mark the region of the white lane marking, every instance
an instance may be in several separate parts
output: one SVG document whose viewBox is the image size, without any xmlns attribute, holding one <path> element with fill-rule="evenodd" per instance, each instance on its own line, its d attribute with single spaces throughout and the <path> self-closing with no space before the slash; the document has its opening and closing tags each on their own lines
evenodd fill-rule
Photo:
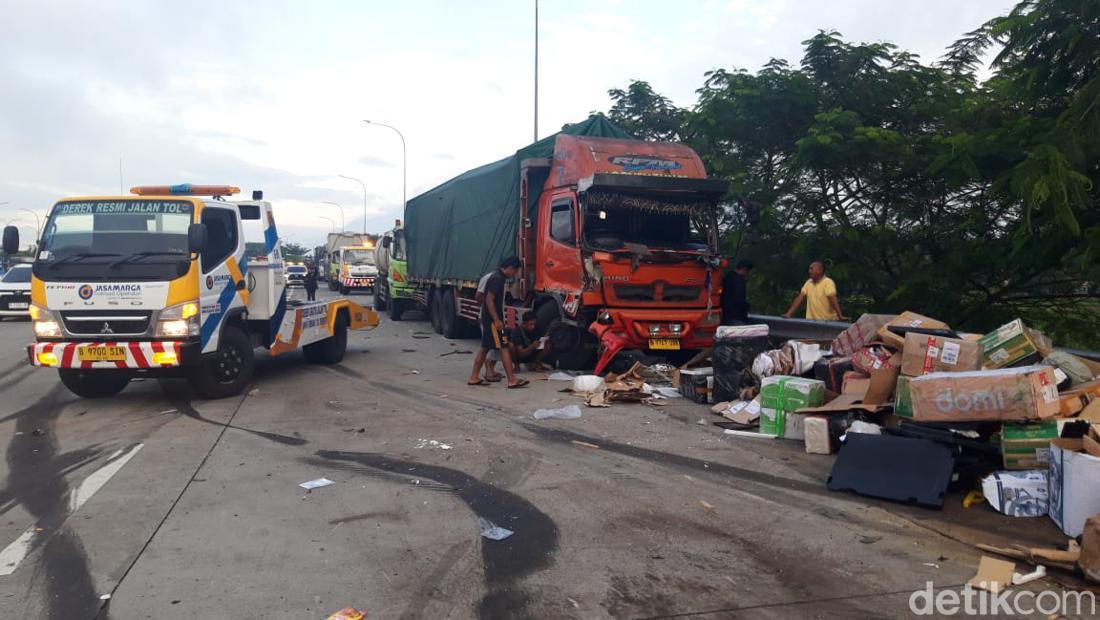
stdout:
<svg viewBox="0 0 1100 620">
<path fill-rule="evenodd" d="M 137 444 L 128 452 L 119 458 L 108 463 L 82 481 L 78 488 L 70 493 L 69 514 L 73 514 L 99 490 L 130 460 L 143 448 L 143 444 Z M 0 576 L 7 576 L 12 574 L 26 556 L 31 548 L 38 533 L 35 526 L 31 526 L 12 543 L 5 548 L 0 554 Z M 121 449 L 114 454 L 121 454 Z"/>
</svg>

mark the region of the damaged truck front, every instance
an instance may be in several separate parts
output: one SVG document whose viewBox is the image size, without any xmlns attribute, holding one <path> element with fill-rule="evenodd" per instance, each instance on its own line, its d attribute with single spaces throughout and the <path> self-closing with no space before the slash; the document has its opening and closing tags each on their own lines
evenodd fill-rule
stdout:
<svg viewBox="0 0 1100 620">
<path fill-rule="evenodd" d="M 522 199 L 521 230 L 517 246 L 524 268 L 520 277 L 521 295 L 533 294 L 540 320 L 559 355 L 589 360 L 599 338 L 605 351 L 625 348 L 662 352 L 698 349 L 711 346 L 719 320 L 720 259 L 717 254 L 716 209 L 728 186 L 724 181 L 707 179 L 701 160 L 690 148 L 677 144 L 559 135 L 552 159 L 528 159 L 521 164 L 521 195 L 540 187 L 536 200 Z"/>
</svg>

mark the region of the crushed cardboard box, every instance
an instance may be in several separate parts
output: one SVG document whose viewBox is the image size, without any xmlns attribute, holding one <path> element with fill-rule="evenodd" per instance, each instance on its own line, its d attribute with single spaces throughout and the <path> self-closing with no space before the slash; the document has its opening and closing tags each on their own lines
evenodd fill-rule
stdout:
<svg viewBox="0 0 1100 620">
<path fill-rule="evenodd" d="M 959 372 L 939 372 L 913 378 L 908 383 L 912 404 L 914 420 L 924 422 L 946 422 L 1024 420 L 1055 417 L 1059 409 L 1059 401 L 1053 368 L 1045 366 L 1028 366 L 987 371 Z"/>
<path fill-rule="evenodd" d="M 1014 563 L 987 556 L 983 556 L 980 561 L 977 573 L 968 583 L 975 588 L 989 591 L 995 594 L 1002 591 L 1012 584 L 1015 567 Z"/>
<path fill-rule="evenodd" d="M 878 330 L 878 336 L 881 341 L 892 348 L 899 350 L 903 349 L 905 345 L 905 340 L 903 336 L 896 334 L 888 328 L 893 327 L 917 328 L 926 329 L 948 329 L 949 325 L 935 319 L 912 312 L 906 311 L 896 317 Z"/>
</svg>

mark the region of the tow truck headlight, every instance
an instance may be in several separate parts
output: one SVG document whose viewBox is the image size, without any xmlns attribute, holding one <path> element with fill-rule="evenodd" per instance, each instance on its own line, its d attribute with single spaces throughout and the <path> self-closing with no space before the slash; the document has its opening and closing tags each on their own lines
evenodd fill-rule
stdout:
<svg viewBox="0 0 1100 620">
<path fill-rule="evenodd" d="M 159 315 L 155 335 L 158 337 L 175 338 L 199 335 L 200 330 L 199 321 L 199 307 L 197 302 L 187 302 L 165 308 Z"/>
<path fill-rule="evenodd" d="M 60 338 L 62 334 L 60 323 L 56 320 L 51 311 L 47 309 L 32 303 L 29 307 L 29 313 L 32 319 L 34 331 L 37 338 Z"/>
</svg>

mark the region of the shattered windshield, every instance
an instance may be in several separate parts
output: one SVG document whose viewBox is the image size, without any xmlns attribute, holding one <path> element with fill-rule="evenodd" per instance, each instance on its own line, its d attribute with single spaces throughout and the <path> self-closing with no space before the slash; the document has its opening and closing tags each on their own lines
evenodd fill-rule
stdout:
<svg viewBox="0 0 1100 620">
<path fill-rule="evenodd" d="M 710 204 L 680 201 L 618 193 L 592 192 L 587 195 L 583 232 L 585 241 L 590 247 L 612 251 L 624 248 L 627 244 L 642 245 L 652 249 L 666 249 L 692 251 L 705 251 L 708 246 L 704 227 L 699 223 Z"/>
</svg>

